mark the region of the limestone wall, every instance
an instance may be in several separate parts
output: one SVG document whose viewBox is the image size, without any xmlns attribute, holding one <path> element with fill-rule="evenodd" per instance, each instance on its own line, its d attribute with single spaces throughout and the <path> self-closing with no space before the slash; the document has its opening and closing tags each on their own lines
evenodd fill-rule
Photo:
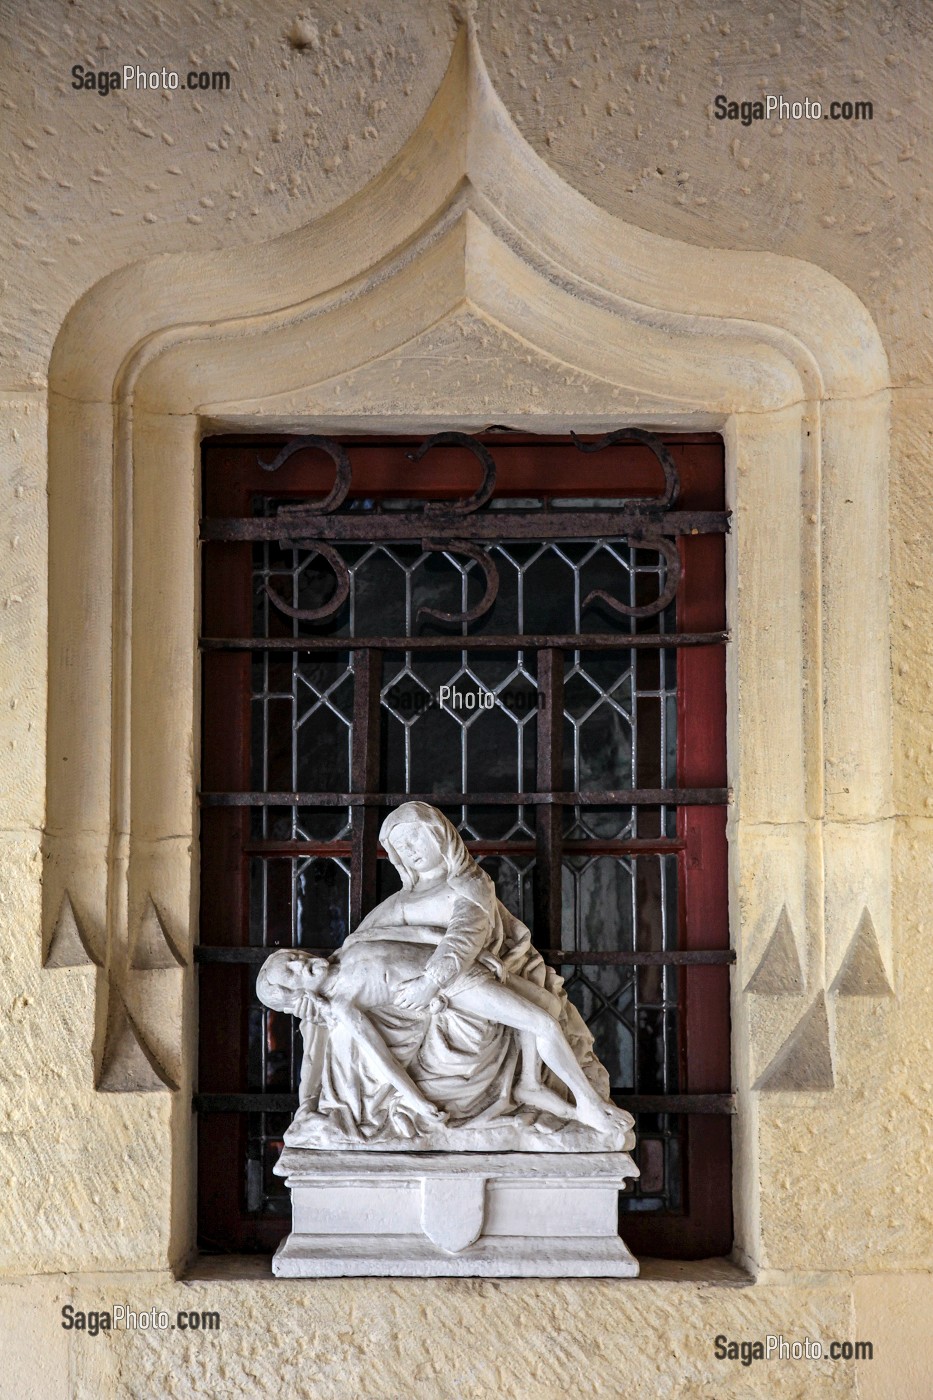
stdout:
<svg viewBox="0 0 933 1400">
<path fill-rule="evenodd" d="M 736 1202 L 751 1241 L 752 1285 L 721 1269 L 662 1270 L 630 1283 L 338 1283 L 274 1286 L 261 1269 L 238 1265 L 192 1284 L 171 1278 L 164 1240 L 185 1238 L 184 1175 L 164 1147 L 171 1116 L 186 1111 L 166 1095 L 101 1095 L 93 1089 L 96 969 L 50 972 L 40 967 L 42 847 L 46 792 L 47 564 L 47 380 L 53 345 L 73 305 L 105 276 L 156 254 L 257 247 L 336 209 L 377 175 L 420 125 L 450 61 L 457 20 L 441 0 L 331 3 L 102 3 L 0 0 L 5 153 L 0 321 L 0 844 L 0 1236 L 1 1395 L 14 1397 L 256 1395 L 283 1382 L 293 1395 L 392 1397 L 614 1395 L 845 1395 L 925 1397 L 933 1392 L 933 1175 L 929 1102 L 933 730 L 930 585 L 933 284 L 930 183 L 933 16 L 924 0 L 837 4 L 732 0 L 713 9 L 694 3 L 527 0 L 478 5 L 475 24 L 490 77 L 523 136 L 564 181 L 627 224 L 699 246 L 788 254 L 828 271 L 858 295 L 879 330 L 891 372 L 890 554 L 894 719 L 893 998 L 851 998 L 834 1020 L 837 1083 L 831 1095 L 777 1095 L 739 1144 L 767 1189 Z M 191 1340 L 174 1331 L 92 1338 L 61 1330 L 61 1305 L 104 1309 L 125 1298 L 141 1307 L 219 1308 L 223 1331 Z M 768 1333 L 874 1340 L 874 1362 L 743 1367 L 712 1358 L 714 1335 L 753 1339 Z M 873 122 L 731 123 L 712 118 L 714 94 L 750 100 L 765 93 L 873 101 Z M 70 68 L 111 69 L 130 64 L 231 70 L 226 94 L 74 92 Z M 550 402 L 550 369 L 529 354 L 520 392 Z M 398 393 L 409 404 L 419 388 L 407 367 Z M 561 386 L 560 411 L 572 412 L 573 383 Z M 468 353 L 489 351 L 481 330 Z M 102 834 L 88 821 L 89 850 Z"/>
</svg>

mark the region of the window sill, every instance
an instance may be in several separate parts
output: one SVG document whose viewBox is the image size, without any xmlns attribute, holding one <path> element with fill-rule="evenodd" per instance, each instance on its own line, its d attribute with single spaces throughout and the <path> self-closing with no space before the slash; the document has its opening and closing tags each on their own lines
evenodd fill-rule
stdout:
<svg viewBox="0 0 933 1400">
<path fill-rule="evenodd" d="M 638 1279 L 610 1280 L 581 1279 L 580 1282 L 607 1282 L 636 1286 L 640 1283 L 685 1285 L 700 1288 L 745 1288 L 755 1283 L 753 1277 L 743 1268 L 726 1258 L 686 1261 L 645 1258 L 640 1260 L 641 1272 Z M 272 1278 L 270 1255 L 245 1255 L 198 1255 L 178 1274 L 180 1281 L 187 1283 L 214 1282 L 239 1282 L 281 1284 L 285 1282 L 325 1282 L 325 1280 L 282 1280 Z M 555 1283 L 569 1283 L 569 1279 L 528 1279 L 491 1279 L 486 1282 Z M 476 1280 L 448 1278 L 434 1282 L 471 1284 Z M 398 1284 L 405 1281 L 395 1277 L 391 1282 Z M 358 1283 L 371 1280 L 356 1279 L 351 1281 Z"/>
</svg>

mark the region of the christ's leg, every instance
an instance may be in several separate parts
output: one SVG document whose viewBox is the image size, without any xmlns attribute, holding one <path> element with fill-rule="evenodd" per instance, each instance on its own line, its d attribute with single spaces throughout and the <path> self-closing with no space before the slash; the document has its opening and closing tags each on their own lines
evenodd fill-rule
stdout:
<svg viewBox="0 0 933 1400">
<path fill-rule="evenodd" d="M 574 1105 L 541 1082 L 541 1063 L 534 1034 L 529 1031 L 519 1031 L 521 1051 L 519 1075 L 513 1089 L 515 1099 L 520 1103 L 565 1118 L 575 1117 Z M 556 1018 L 561 1008 L 559 998 L 546 990 L 519 977 L 507 978 L 508 989 Z"/>
<path fill-rule="evenodd" d="M 600 1130 L 613 1123 L 629 1128 L 632 1124 L 631 1116 L 600 1097 L 586 1078 L 558 1023 L 553 1017 L 507 987 L 491 979 L 487 982 L 464 989 L 450 998 L 451 1005 L 533 1036 L 537 1053 L 546 1066 L 556 1074 L 573 1093 L 576 1105 L 576 1117 L 583 1122 Z"/>
<path fill-rule="evenodd" d="M 542 1083 L 540 1071 L 541 1062 L 535 1036 L 529 1031 L 519 1031 L 521 1051 L 519 1075 L 513 1087 L 514 1098 L 518 1103 L 541 1110 L 562 1118 L 574 1118 L 575 1106 Z"/>
</svg>

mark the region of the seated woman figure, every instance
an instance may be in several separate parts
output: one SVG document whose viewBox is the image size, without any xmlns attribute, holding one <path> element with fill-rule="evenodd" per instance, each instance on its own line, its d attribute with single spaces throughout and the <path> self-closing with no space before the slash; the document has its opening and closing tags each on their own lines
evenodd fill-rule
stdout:
<svg viewBox="0 0 933 1400">
<path fill-rule="evenodd" d="M 475 864 L 452 825 L 434 807 L 407 802 L 385 821 L 379 838 L 401 877 L 402 889 L 374 909 L 329 961 L 286 949 L 273 954 L 264 966 L 256 989 L 265 1003 L 301 1015 L 306 1044 L 299 1114 L 287 1140 L 299 1146 L 302 1123 L 327 1117 L 349 1138 L 414 1137 L 442 1126 L 482 1126 L 516 1113 L 540 1117 L 539 1129 L 551 1132 L 569 1119 L 616 1138 L 627 1134 L 633 1119 L 608 1101 L 608 1078 L 592 1051 L 592 1038 L 563 989 L 562 979 L 534 951 L 527 928 L 498 901 L 491 878 Z"/>
</svg>

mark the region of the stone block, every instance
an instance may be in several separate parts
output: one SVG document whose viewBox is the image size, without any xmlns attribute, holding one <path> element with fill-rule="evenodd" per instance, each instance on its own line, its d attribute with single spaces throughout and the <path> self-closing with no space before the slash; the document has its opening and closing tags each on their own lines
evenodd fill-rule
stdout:
<svg viewBox="0 0 933 1400">
<path fill-rule="evenodd" d="M 526 1277 L 635 1277 L 639 1266 L 617 1234 L 618 1193 L 638 1171 L 627 1153 L 410 1153 L 324 1152 L 286 1148 L 275 1171 L 286 1178 L 292 1196 L 293 1230 L 274 1256 L 272 1272 L 281 1277 L 393 1276 Z"/>
</svg>

